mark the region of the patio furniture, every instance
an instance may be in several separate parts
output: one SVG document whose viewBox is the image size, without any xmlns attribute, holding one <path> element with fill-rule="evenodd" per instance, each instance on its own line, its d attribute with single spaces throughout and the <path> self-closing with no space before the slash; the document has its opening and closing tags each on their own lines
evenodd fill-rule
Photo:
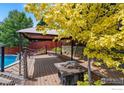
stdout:
<svg viewBox="0 0 124 93">
<path fill-rule="evenodd" d="M 83 81 L 84 77 L 84 74 L 85 70 L 78 62 L 74 61 L 66 61 L 68 62 L 56 63 L 54 64 L 58 70 L 58 75 L 61 81 L 61 84 L 64 85 L 77 85 L 77 81 Z"/>
</svg>

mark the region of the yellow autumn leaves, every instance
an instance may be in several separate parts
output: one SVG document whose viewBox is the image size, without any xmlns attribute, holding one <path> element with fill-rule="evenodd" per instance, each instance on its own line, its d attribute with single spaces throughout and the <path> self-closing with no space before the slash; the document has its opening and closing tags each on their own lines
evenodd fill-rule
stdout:
<svg viewBox="0 0 124 93">
<path fill-rule="evenodd" d="M 124 8 L 124 4 L 94 4 L 74 3 L 64 4 L 60 3 L 62 4 L 27 4 L 25 7 L 26 11 L 33 13 L 38 21 L 42 19 L 43 17 L 44 22 L 48 25 L 42 26 L 38 26 L 37 29 L 43 31 L 41 30 L 50 29 L 54 29 L 61 32 L 59 36 L 62 37 L 68 37 L 70 36 L 75 40 L 85 45 L 84 54 L 90 58 L 96 58 L 101 60 L 109 67 L 111 67 L 118 68 L 119 64 L 123 61 L 123 56 L 120 55 L 122 54 L 117 52 L 117 51 L 124 50 L 124 24 L 124 12 L 123 14 Z M 117 60 L 114 58 L 117 57 L 121 59 Z"/>
</svg>

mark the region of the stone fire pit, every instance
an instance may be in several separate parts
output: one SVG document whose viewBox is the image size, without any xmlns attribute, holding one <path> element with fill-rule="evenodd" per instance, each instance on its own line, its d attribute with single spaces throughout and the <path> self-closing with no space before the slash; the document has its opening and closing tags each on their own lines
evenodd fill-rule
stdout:
<svg viewBox="0 0 124 93">
<path fill-rule="evenodd" d="M 74 61 L 65 61 L 67 62 L 57 63 L 54 64 L 58 70 L 58 75 L 61 81 L 61 84 L 64 85 L 76 85 L 77 83 L 77 81 L 83 81 L 84 77 L 84 74 L 85 70 L 84 69 L 78 62 Z"/>
</svg>

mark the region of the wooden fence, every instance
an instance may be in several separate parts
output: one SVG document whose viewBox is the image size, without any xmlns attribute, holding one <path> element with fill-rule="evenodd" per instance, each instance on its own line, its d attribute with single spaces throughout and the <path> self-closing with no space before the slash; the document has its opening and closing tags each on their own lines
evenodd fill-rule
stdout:
<svg viewBox="0 0 124 93">
<path fill-rule="evenodd" d="M 50 50 L 56 47 L 56 46 L 59 47 L 61 46 L 61 43 L 59 42 L 57 42 L 57 45 L 55 42 L 49 41 L 44 41 L 40 42 L 31 42 L 28 47 L 29 48 L 34 49 L 38 49 L 45 48 L 47 45 L 47 50 Z M 19 51 L 19 47 L 14 47 L 10 48 L 6 47 L 5 50 L 5 54 L 17 54 Z"/>
</svg>

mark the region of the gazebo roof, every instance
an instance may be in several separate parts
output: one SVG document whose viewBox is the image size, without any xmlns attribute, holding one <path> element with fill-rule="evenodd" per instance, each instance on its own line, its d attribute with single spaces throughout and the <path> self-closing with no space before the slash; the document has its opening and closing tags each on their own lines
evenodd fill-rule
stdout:
<svg viewBox="0 0 124 93">
<path fill-rule="evenodd" d="M 17 32 L 21 34 L 26 38 L 30 40 L 38 40 L 42 41 L 49 40 L 53 40 L 56 36 L 57 38 L 58 34 L 56 30 L 50 30 L 46 31 L 46 32 L 45 36 L 42 31 L 38 32 L 35 27 L 31 27 L 33 28 L 29 28 L 18 30 Z"/>
<path fill-rule="evenodd" d="M 33 28 L 29 28 L 18 30 L 17 32 L 21 33 L 25 33 L 38 34 L 43 34 L 43 32 L 42 31 L 38 32 L 34 26 Z M 46 33 L 46 35 L 58 35 L 57 31 L 55 30 L 47 30 Z"/>
<path fill-rule="evenodd" d="M 38 40 L 43 41 L 48 40 L 52 40 L 56 37 L 58 36 L 58 32 L 55 30 L 47 30 L 45 35 L 44 36 L 43 31 L 38 32 L 35 27 L 31 27 L 33 28 L 29 28 L 18 30 L 17 32 L 21 34 L 26 38 L 30 40 Z M 64 39 L 71 39 L 71 37 L 69 38 L 61 38 Z"/>
</svg>

